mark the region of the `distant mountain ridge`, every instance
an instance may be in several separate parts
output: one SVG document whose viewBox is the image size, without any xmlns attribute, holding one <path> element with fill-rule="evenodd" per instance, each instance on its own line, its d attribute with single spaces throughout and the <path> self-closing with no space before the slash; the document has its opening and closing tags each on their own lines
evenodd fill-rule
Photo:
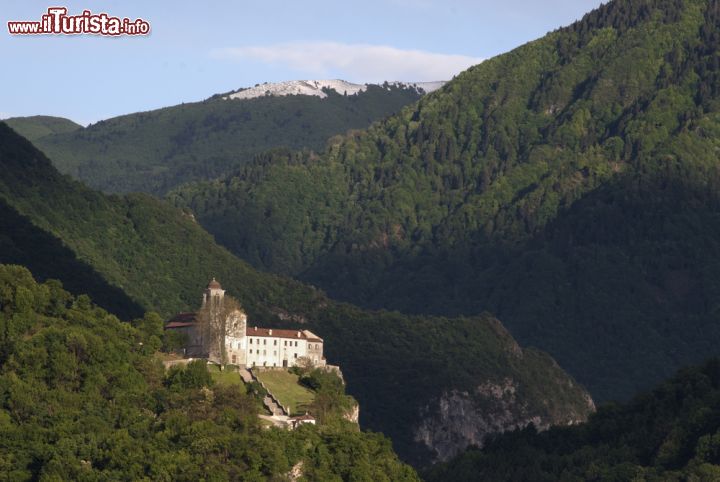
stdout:
<svg viewBox="0 0 720 482">
<path fill-rule="evenodd" d="M 20 117 L 15 117 L 2 120 L 24 137 L 31 141 L 35 141 L 44 137 L 55 134 L 63 134 L 75 131 L 84 127 L 68 119 L 60 117 L 37 115 L 38 116 Z"/>
<path fill-rule="evenodd" d="M 395 87 L 404 88 L 414 88 L 421 94 L 431 93 L 445 85 L 447 81 L 423 82 L 386 82 L 382 84 L 374 84 L 370 83 L 358 84 L 339 79 L 330 80 L 299 80 L 279 82 L 273 82 L 258 84 L 253 87 L 239 89 L 221 97 L 225 99 L 248 99 L 269 96 L 304 95 L 315 96 L 322 98 L 327 98 L 326 89 L 332 90 L 341 95 L 356 95 L 367 90 L 369 85 L 375 85 L 385 88 Z"/>
<path fill-rule="evenodd" d="M 144 192 L 160 195 L 177 186 L 188 182 L 212 179 L 233 171 L 266 150 L 283 146 L 287 148 L 321 150 L 330 137 L 355 129 L 363 128 L 398 111 L 421 98 L 425 89 L 435 89 L 439 83 L 421 84 L 387 83 L 358 85 L 340 81 L 303 81 L 259 86 L 231 94 L 247 98 L 228 100 L 226 94 L 218 94 L 200 102 L 188 103 L 150 111 L 130 114 L 100 121 L 85 128 L 76 128 L 54 131 L 47 128 L 47 117 L 9 119 L 8 124 L 25 135 L 47 154 L 59 170 L 80 180 L 94 188 L 113 193 Z M 347 96 L 335 89 L 350 89 L 354 94 Z M 266 95 L 267 90 L 276 91 L 275 95 Z M 297 92 L 304 95 L 284 95 Z"/>
</svg>

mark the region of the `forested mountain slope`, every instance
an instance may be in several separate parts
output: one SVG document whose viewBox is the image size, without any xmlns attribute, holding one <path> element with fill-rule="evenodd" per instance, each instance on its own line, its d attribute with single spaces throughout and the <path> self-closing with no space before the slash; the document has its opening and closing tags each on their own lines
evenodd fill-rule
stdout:
<svg viewBox="0 0 720 482">
<path fill-rule="evenodd" d="M 553 429 L 540 435 L 531 429 L 498 437 L 481 451 L 472 450 L 448 463 L 434 467 L 426 476 L 427 481 L 456 481 L 499 480 L 530 481 L 583 480 L 711 481 L 720 480 L 720 361 L 716 358 L 699 367 L 683 369 L 675 376 L 652 391 L 638 396 L 628 404 L 603 406 L 587 423 L 577 427 Z"/>
<path fill-rule="evenodd" d="M 294 276 L 324 289 L 332 296 L 362 305 L 421 313 L 474 314 L 487 309 L 500 317 L 519 341 L 549 351 L 601 400 L 627 397 L 672 373 L 677 367 L 717 354 L 720 256 L 719 176 L 720 128 L 720 3 L 716 0 L 615 0 L 586 15 L 581 21 L 472 68 L 402 112 L 363 131 L 333 139 L 322 153 L 273 150 L 221 180 L 184 186 L 169 195 L 176 205 L 187 208 L 222 244 L 257 267 Z"/>
<path fill-rule="evenodd" d="M 71 132 L 82 128 L 82 126 L 68 119 L 58 117 L 39 115 L 35 116 L 10 118 L 2 121 L 5 122 L 24 137 L 33 142 L 43 137 L 55 134 L 62 134 Z"/>
<path fill-rule="evenodd" d="M 289 279 L 258 272 L 220 247 L 194 220 L 168 204 L 146 195 L 110 196 L 93 191 L 57 172 L 41 151 L 0 122 L 0 199 L 19 219 L 4 224 L 0 237 L 15 250 L 0 250 L 0 261 L 33 259 L 35 247 L 47 245 L 57 254 L 44 258 L 44 275 L 73 280 L 74 286 L 91 285 L 101 276 L 103 286 L 93 287 L 115 306 L 131 303 L 126 312 L 139 308 L 158 310 L 166 316 L 181 310 L 198 309 L 203 286 L 214 276 L 247 310 L 251 324 L 307 328 L 323 337 L 328 362 L 342 366 L 350 393 L 361 403 L 361 425 L 390 435 L 399 454 L 416 463 L 428 463 L 432 454 L 446 458 L 472 443 L 480 443 L 487 434 L 535 422 L 544 425 L 581 421 L 593 409 L 587 393 L 549 357 L 538 350 L 520 348 L 499 322 L 489 315 L 453 319 L 366 311 L 330 300 L 322 292 Z M 448 411 L 441 402 L 450 398 L 461 401 Z M 86 272 L 73 268 L 75 262 L 93 268 Z M 444 437 L 426 436 L 432 427 Z M 22 241 L 29 236 L 37 242 L 27 245 Z M 34 230 L 48 234 L 44 240 Z"/>
<path fill-rule="evenodd" d="M 39 285 L 25 268 L 0 264 L 0 461 L 3 480 L 126 480 L 187 481 L 208 480 L 284 480 L 294 466 L 310 480 L 418 480 L 412 469 L 399 461 L 389 441 L 379 434 L 361 433 L 353 423 L 304 427 L 294 431 L 262 428 L 258 417 L 260 402 L 250 386 L 214 384 L 203 362 L 194 362 L 186 368 L 166 370 L 154 356 L 162 335 L 162 320 L 154 314 L 129 324 L 93 305 L 86 295 L 74 297 L 53 280 Z"/>
<path fill-rule="evenodd" d="M 89 264 L 78 259 L 77 255 L 57 237 L 33 224 L 29 219 L 19 213 L 0 197 L 0 262 L 7 264 L 15 264 L 24 266 L 31 270 L 38 279 L 62 279 L 66 289 L 72 292 L 91 295 L 96 302 L 122 319 L 130 319 L 142 316 L 144 311 L 141 306 L 120 289 L 112 285 Z"/>
<path fill-rule="evenodd" d="M 254 154 L 273 147 L 284 146 L 295 148 L 320 148 L 329 137 L 352 129 L 366 127 L 372 122 L 387 116 L 422 97 L 420 90 L 410 84 L 367 85 L 365 90 L 354 95 L 344 95 L 333 90 L 324 90 L 325 98 L 307 95 L 269 96 L 247 99 L 228 99 L 222 94 L 203 101 L 126 115 L 101 121 L 82 129 L 31 138 L 33 142 L 51 158 L 57 168 L 94 188 L 113 193 L 144 192 L 160 194 L 184 182 L 216 178 L 251 160 Z M 35 118 L 11 119 L 10 126 L 22 126 L 21 134 L 28 131 L 27 125 Z"/>
</svg>

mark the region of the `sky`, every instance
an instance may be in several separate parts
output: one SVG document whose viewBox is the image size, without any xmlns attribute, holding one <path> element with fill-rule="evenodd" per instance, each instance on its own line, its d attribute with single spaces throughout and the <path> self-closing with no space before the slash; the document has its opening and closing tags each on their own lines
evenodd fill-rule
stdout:
<svg viewBox="0 0 720 482">
<path fill-rule="evenodd" d="M 249 1 L 209 0 L 203 2 L 151 0 L 74 1 L 1 0 L 0 63 L 4 66 L 0 91 L 0 118 L 42 114 L 66 117 L 84 125 L 118 115 L 202 100 L 212 95 L 262 83 L 287 80 L 339 78 L 353 82 L 412 81 L 447 80 L 468 67 L 519 46 L 578 19 L 601 4 L 601 0 L 370 0 L 350 2 L 338 0 Z M 10 35 L 6 22 L 23 20 L 38 21 L 50 6 L 66 6 L 70 15 L 79 15 L 84 10 L 132 19 L 141 18 L 151 23 L 149 36 L 43 35 L 30 36 Z"/>
</svg>

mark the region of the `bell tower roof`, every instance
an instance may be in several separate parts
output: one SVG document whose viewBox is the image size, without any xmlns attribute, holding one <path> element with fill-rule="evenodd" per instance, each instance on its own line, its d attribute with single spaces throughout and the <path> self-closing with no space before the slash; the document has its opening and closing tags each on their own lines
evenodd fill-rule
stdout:
<svg viewBox="0 0 720 482">
<path fill-rule="evenodd" d="M 219 282 L 213 277 L 207 287 L 209 289 L 222 289 L 222 288 Z"/>
</svg>

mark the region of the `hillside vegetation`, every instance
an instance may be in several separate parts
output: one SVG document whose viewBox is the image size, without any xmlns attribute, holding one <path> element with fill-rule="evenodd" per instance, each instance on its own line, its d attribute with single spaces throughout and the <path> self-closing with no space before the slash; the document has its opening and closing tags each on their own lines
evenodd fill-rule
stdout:
<svg viewBox="0 0 720 482">
<path fill-rule="evenodd" d="M 153 314 L 135 322 L 133 327 L 94 305 L 86 295 L 73 297 L 55 280 L 38 285 L 25 268 L 0 264 L 0 433 L 0 464 L 3 480 L 153 480 L 157 481 L 238 480 L 283 480 L 295 466 L 310 480 L 345 480 L 412 481 L 419 480 L 413 470 L 399 461 L 387 439 L 378 434 L 360 433 L 353 424 L 326 426 L 304 426 L 294 431 L 262 428 L 257 418 L 259 400 L 242 385 L 214 385 L 203 361 L 192 362 L 187 368 L 166 370 L 153 356 L 163 330 L 160 318 Z"/>
<path fill-rule="evenodd" d="M 334 138 L 323 152 L 277 150 L 263 154 L 223 179 L 183 186 L 168 197 L 194 215 L 224 246 L 256 267 L 299 278 L 327 291 L 328 295 L 364 306 L 427 314 L 470 315 L 487 310 L 500 317 L 519 341 L 548 351 L 600 400 L 625 399 L 665 377 L 684 364 L 695 362 L 717 353 L 720 256 L 720 168 L 720 3 L 716 0 L 615 0 L 586 15 L 581 21 L 465 71 L 440 89 L 369 129 Z"/>
<path fill-rule="evenodd" d="M 0 263 L 24 265 L 39 279 L 62 279 L 66 289 L 74 293 L 88 294 L 100 305 L 122 319 L 131 319 L 143 315 L 143 308 L 120 289 L 111 284 L 88 263 L 78 259 L 76 253 L 67 247 L 62 240 L 37 226 L 7 203 L 4 198 L 0 197 Z"/>
<path fill-rule="evenodd" d="M 3 121 L 9 125 L 24 137 L 33 142 L 43 137 L 55 134 L 64 134 L 72 132 L 82 128 L 82 126 L 68 119 L 58 117 L 37 115 L 39 116 L 22 117 L 10 118 Z"/>
<path fill-rule="evenodd" d="M 720 360 L 714 359 L 700 367 L 683 369 L 674 377 L 651 392 L 635 397 L 631 403 L 603 407 L 584 425 L 568 428 L 556 428 L 540 434 L 531 429 L 498 437 L 481 451 L 472 450 L 448 463 L 435 466 L 425 477 L 428 482 L 494 480 L 532 481 L 601 481 L 620 480 L 671 481 L 712 481 L 720 479 Z"/>
<path fill-rule="evenodd" d="M 310 405 L 314 400 L 314 393 L 306 387 L 299 383 L 299 376 L 286 371 L 266 371 L 257 373 L 258 380 L 264 383 L 270 392 L 275 396 L 282 406 L 290 408 L 290 414 L 295 415 L 305 413 Z"/>
<path fill-rule="evenodd" d="M 218 95 L 204 101 L 122 116 L 101 121 L 82 129 L 37 135 L 42 126 L 37 126 L 28 138 L 49 156 L 59 170 L 83 181 L 91 187 L 114 193 L 141 192 L 160 194 L 184 182 L 214 178 L 226 173 L 252 159 L 253 155 L 272 147 L 283 146 L 294 148 L 320 148 L 329 137 L 349 130 L 368 126 L 371 122 L 387 116 L 420 98 L 418 91 L 410 87 L 370 85 L 364 92 L 348 97 L 329 90 L 325 99 L 309 96 L 264 97 L 244 100 L 227 100 Z M 24 135 L 30 132 L 34 118 L 11 119 L 10 125 Z"/>
<path fill-rule="evenodd" d="M 389 435 L 401 455 L 418 463 L 429 461 L 424 456 L 435 448 L 415 441 L 415 432 L 422 423 L 439 417 L 438 400 L 445 394 L 456 390 L 481 405 L 494 408 L 493 394 L 475 393 L 479 385 L 511 382 L 515 396 L 502 408 L 506 421 L 488 431 L 492 432 L 539 420 L 546 424 L 575 422 L 584 419 L 592 409 L 585 392 L 549 356 L 536 350 L 522 350 L 499 322 L 489 315 L 451 319 L 439 317 L 408 316 L 395 312 L 367 311 L 328 299 L 321 291 L 278 276 L 260 273 L 222 248 L 188 215 L 147 195 L 108 196 L 91 190 L 59 174 L 41 152 L 0 122 L 0 200 L 13 209 L 19 219 L 0 235 L 14 248 L 13 259 L 28 259 L 47 242 L 58 256 L 46 259 L 45 274 L 63 279 L 84 276 L 81 271 L 66 273 L 59 268 L 64 263 L 81 263 L 92 268 L 85 281 L 87 287 L 100 275 L 105 283 L 93 288 L 118 305 L 128 298 L 144 310 L 155 309 L 166 317 L 180 310 L 197 310 L 204 285 L 212 276 L 222 281 L 224 288 L 241 302 L 253 323 L 292 328 L 307 327 L 325 339 L 325 354 L 332 363 L 341 365 L 348 382 L 348 392 L 361 403 L 361 425 Z M 33 236 L 38 242 L 25 247 L 13 225 L 47 233 L 46 238 Z M 456 452 L 469 442 L 461 437 L 456 442 Z M 473 412 L 476 416 L 491 416 L 492 410 Z M 0 250 L 0 262 L 9 254 Z M 113 290 L 122 290 L 122 296 L 115 296 Z"/>
</svg>

